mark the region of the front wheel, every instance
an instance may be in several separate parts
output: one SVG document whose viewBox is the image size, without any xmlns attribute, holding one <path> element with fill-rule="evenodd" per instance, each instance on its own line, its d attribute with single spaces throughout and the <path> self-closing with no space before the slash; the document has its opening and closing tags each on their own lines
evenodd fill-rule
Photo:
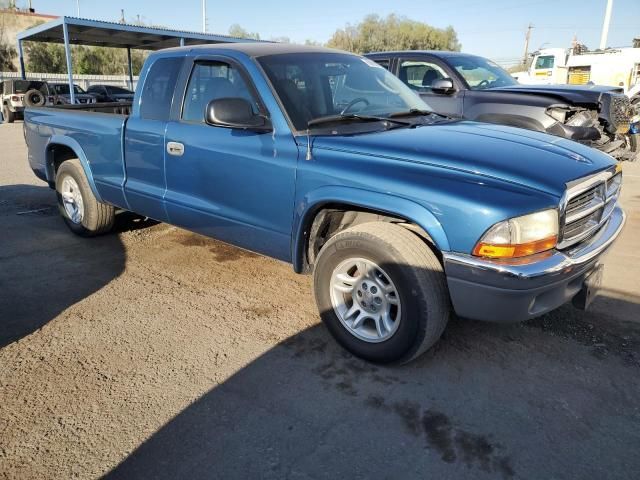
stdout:
<svg viewBox="0 0 640 480">
<path fill-rule="evenodd" d="M 630 152 L 635 153 L 635 155 L 630 158 L 630 161 L 635 161 L 639 159 L 640 155 L 639 140 L 640 134 L 627 134 L 625 139 L 627 147 Z"/>
<path fill-rule="evenodd" d="M 314 272 L 314 293 L 322 319 L 335 339 L 351 353 L 367 360 L 380 363 L 407 362 L 417 357 L 438 341 L 446 325 L 450 314 L 450 304 L 443 269 L 436 256 L 420 238 L 403 227 L 391 223 L 371 222 L 349 228 L 331 238 L 319 253 Z"/>
<path fill-rule="evenodd" d="M 56 179 L 56 188 L 59 210 L 67 226 L 76 234 L 82 236 L 93 236 L 108 232 L 112 228 L 115 218 L 115 211 L 113 206 L 98 201 L 94 195 L 88 182 L 79 159 L 72 159 L 62 163 L 57 172 Z"/>
</svg>

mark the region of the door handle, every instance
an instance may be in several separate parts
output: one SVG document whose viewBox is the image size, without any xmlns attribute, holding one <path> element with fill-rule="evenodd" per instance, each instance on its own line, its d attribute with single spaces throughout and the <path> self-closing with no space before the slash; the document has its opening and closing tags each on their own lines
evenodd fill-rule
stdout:
<svg viewBox="0 0 640 480">
<path fill-rule="evenodd" d="M 184 153 L 184 146 L 182 143 L 176 142 L 168 142 L 166 147 L 167 151 L 167 153 L 173 156 L 182 156 Z"/>
</svg>

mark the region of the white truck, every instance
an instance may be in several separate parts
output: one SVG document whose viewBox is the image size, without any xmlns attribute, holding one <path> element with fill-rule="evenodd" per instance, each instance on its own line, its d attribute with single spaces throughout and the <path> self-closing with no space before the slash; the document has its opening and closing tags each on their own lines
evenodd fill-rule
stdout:
<svg viewBox="0 0 640 480">
<path fill-rule="evenodd" d="M 591 83 L 599 85 L 622 87 L 627 95 L 633 100 L 640 101 L 640 48 L 624 48 L 578 53 L 573 49 L 553 48 L 539 50 L 533 54 L 533 59 L 527 72 L 518 72 L 513 74 L 521 84 L 561 84 L 582 85 Z"/>
</svg>

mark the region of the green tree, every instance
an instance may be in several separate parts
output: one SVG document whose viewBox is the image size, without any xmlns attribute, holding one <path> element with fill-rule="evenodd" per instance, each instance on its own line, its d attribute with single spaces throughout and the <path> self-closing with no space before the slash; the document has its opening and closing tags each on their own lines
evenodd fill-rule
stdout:
<svg viewBox="0 0 640 480">
<path fill-rule="evenodd" d="M 98 47 L 78 47 L 74 52 L 75 57 L 74 64 L 74 70 L 81 74 L 110 75 L 119 75 L 128 74 L 127 55 L 125 49 Z M 146 55 L 142 51 L 136 50 L 132 50 L 132 68 L 134 75 L 137 75 L 141 69 Z"/>
<path fill-rule="evenodd" d="M 344 28 L 338 29 L 328 41 L 327 46 L 357 53 L 366 53 L 376 51 L 405 50 L 413 50 L 426 49 L 459 51 L 461 47 L 454 29 L 450 26 L 443 29 L 433 27 L 427 24 L 391 14 L 384 19 L 376 15 L 367 15 L 362 22 L 354 26 L 347 24 Z"/>
<path fill-rule="evenodd" d="M 258 32 L 250 32 L 246 30 L 238 24 L 233 24 L 229 29 L 228 34 L 233 37 L 260 40 L 260 36 Z"/>
<path fill-rule="evenodd" d="M 15 66 L 13 62 L 16 56 L 16 49 L 9 43 L 5 37 L 5 29 L 3 20 L 0 17 L 0 71 L 15 71 Z M 0 8 L 6 8 L 6 2 L 0 1 Z"/>
<path fill-rule="evenodd" d="M 72 46 L 73 74 L 114 75 L 128 75 L 127 55 L 124 49 L 100 47 Z M 63 45 L 45 43 L 25 42 L 26 67 L 30 72 L 45 73 L 66 73 L 66 59 Z M 147 54 L 138 50 L 132 50 L 132 67 L 134 76 L 139 74 Z"/>
<path fill-rule="evenodd" d="M 24 42 L 24 48 L 26 59 L 26 67 L 28 71 L 38 73 L 66 73 L 66 61 L 64 48 L 61 44 L 31 42 Z"/>
<path fill-rule="evenodd" d="M 3 41 L 0 41 L 0 71 L 15 71 L 14 60 L 16 56 L 16 49 L 10 45 Z"/>
</svg>

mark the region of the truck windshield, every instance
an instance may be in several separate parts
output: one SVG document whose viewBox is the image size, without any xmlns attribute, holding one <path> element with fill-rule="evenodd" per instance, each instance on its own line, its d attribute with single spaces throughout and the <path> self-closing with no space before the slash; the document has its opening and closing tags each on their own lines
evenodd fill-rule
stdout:
<svg viewBox="0 0 640 480">
<path fill-rule="evenodd" d="M 14 83 L 14 93 L 19 94 L 23 94 L 30 90 L 34 89 L 39 90 L 47 95 L 46 83 L 41 81 L 16 80 Z"/>
<path fill-rule="evenodd" d="M 60 95 L 68 95 L 70 94 L 70 90 L 68 85 L 66 84 L 56 84 L 54 87 L 56 93 Z M 74 93 L 77 94 L 82 94 L 86 92 L 77 85 L 74 85 Z"/>
<path fill-rule="evenodd" d="M 466 55 L 446 57 L 449 62 L 465 80 L 471 90 L 481 90 L 490 88 L 517 85 L 518 83 L 510 74 L 495 63 L 485 58 Z"/>
<path fill-rule="evenodd" d="M 275 90 L 291 122 L 298 131 L 306 130 L 310 121 L 325 117 L 356 114 L 360 116 L 372 116 L 387 117 L 395 113 L 413 110 L 430 110 L 429 106 L 395 76 L 373 61 L 354 55 L 338 53 L 296 53 L 264 56 L 258 59 Z"/>
<path fill-rule="evenodd" d="M 554 67 L 554 63 L 555 57 L 551 55 L 552 56 L 540 56 L 536 59 L 535 68 L 536 69 L 550 69 Z"/>
</svg>

